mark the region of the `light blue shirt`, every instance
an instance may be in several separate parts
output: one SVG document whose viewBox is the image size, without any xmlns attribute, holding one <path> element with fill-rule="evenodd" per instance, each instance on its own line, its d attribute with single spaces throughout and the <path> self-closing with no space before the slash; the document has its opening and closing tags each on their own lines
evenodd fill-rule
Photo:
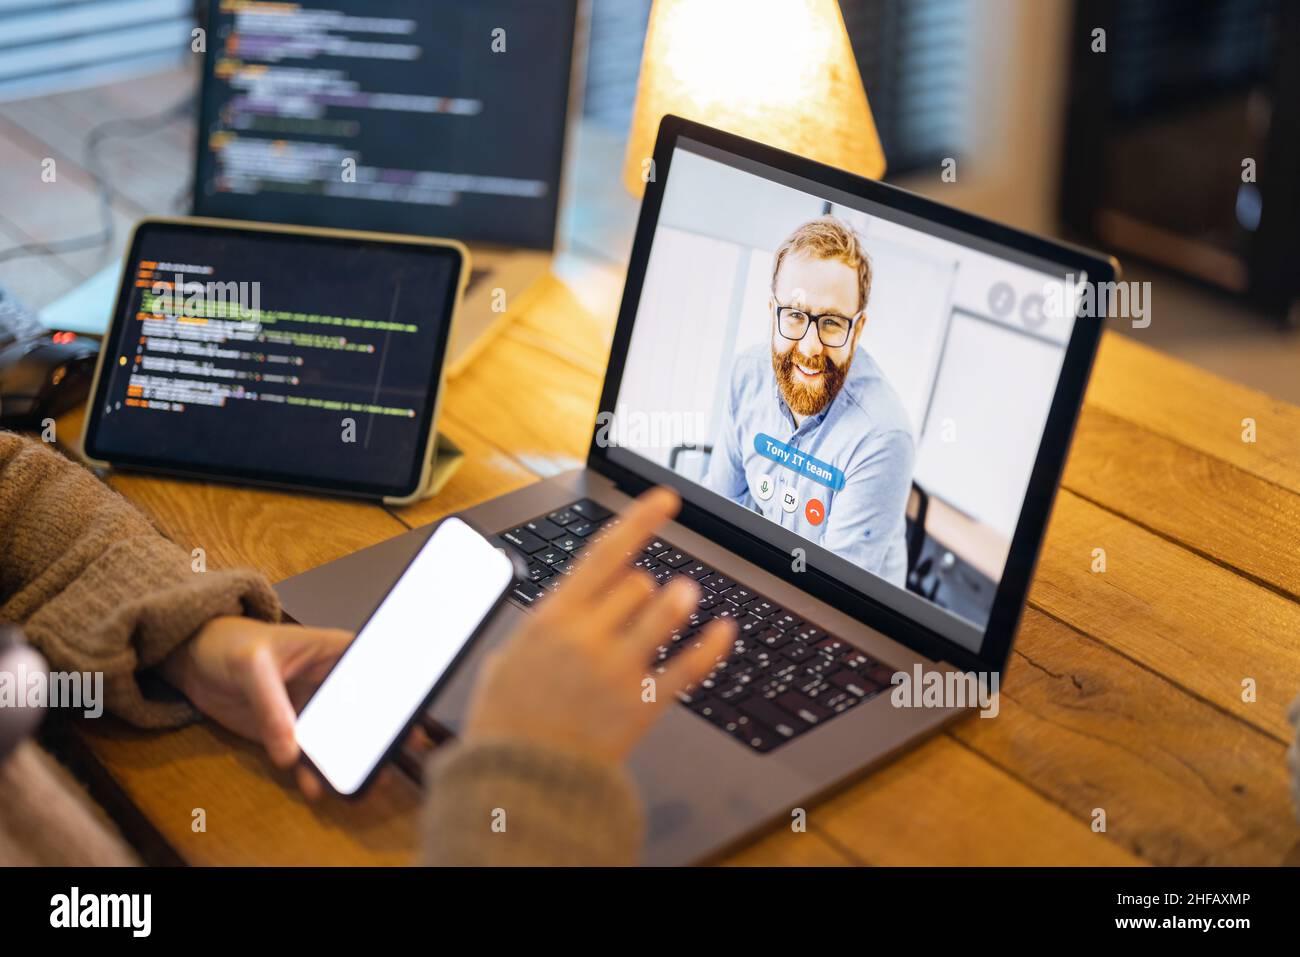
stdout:
<svg viewBox="0 0 1300 957">
<path fill-rule="evenodd" d="M 826 409 L 797 425 L 780 392 L 772 367 L 770 346 L 765 342 L 738 355 L 733 367 L 726 416 L 709 462 L 706 484 L 713 490 L 779 524 L 864 569 L 902 587 L 906 576 L 905 510 L 910 491 L 915 452 L 908 416 L 893 388 L 865 349 L 856 352 L 841 390 Z M 836 490 L 806 473 L 819 469 L 794 470 L 759 452 L 754 439 L 763 434 L 841 472 L 843 485 Z M 820 525 L 809 521 L 805 509 L 811 499 L 820 500 L 826 510 Z M 784 509 L 781 500 L 787 486 L 793 490 L 798 504 L 792 512 Z M 765 500 L 756 494 L 765 475 L 775 487 Z"/>
</svg>

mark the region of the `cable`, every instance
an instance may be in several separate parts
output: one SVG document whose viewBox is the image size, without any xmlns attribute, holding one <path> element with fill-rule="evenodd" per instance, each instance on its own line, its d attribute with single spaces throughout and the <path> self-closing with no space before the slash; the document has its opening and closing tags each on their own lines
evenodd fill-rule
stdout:
<svg viewBox="0 0 1300 957">
<path fill-rule="evenodd" d="M 125 136 L 133 137 L 155 132 L 192 113 L 194 106 L 192 94 L 187 94 L 181 100 L 158 113 L 150 116 L 107 120 L 93 127 L 87 135 L 83 144 L 84 167 L 96 184 L 100 203 L 101 226 L 96 232 L 60 240 L 26 243 L 0 252 L 0 263 L 36 255 L 52 255 L 95 248 L 111 243 L 115 232 L 112 211 L 113 193 L 100 166 L 98 151 L 100 143 L 106 139 Z"/>
</svg>

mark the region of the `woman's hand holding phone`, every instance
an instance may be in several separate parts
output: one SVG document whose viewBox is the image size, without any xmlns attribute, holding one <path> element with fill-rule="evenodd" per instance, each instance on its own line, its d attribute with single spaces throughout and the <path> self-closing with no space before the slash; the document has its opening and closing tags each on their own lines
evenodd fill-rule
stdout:
<svg viewBox="0 0 1300 957">
<path fill-rule="evenodd" d="M 695 609 L 700 593 L 695 582 L 679 577 L 658 590 L 648 575 L 629 566 L 627 560 L 679 509 L 680 499 L 670 489 L 656 488 L 639 497 L 605 536 L 593 544 L 570 577 L 486 660 L 476 682 L 463 735 L 469 741 L 492 737 L 528 741 L 585 753 L 603 760 L 620 763 L 682 689 L 702 679 L 730 649 L 736 629 L 730 621 L 713 621 L 655 679 L 654 700 L 647 700 L 643 687 L 655 649 Z M 208 715 L 246 737 L 263 742 L 277 766 L 288 767 L 298 762 L 299 748 L 294 738 L 294 712 L 313 691 L 353 638 L 345 631 L 267 625 L 242 618 L 216 619 L 164 665 L 164 673 Z M 323 792 L 319 777 L 299 765 L 296 778 L 307 797 L 315 798 Z"/>
<path fill-rule="evenodd" d="M 654 700 L 648 702 L 643 687 L 655 649 L 697 607 L 699 587 L 682 576 L 657 589 L 648 575 L 628 566 L 627 556 L 640 548 L 681 506 L 678 496 L 667 488 L 654 488 L 637 499 L 604 537 L 591 546 L 569 578 L 548 597 L 508 641 L 485 661 L 476 683 L 463 735 L 464 739 L 509 738 L 583 752 L 603 760 L 621 762 L 675 698 L 675 693 L 702 679 L 731 649 L 736 627 L 727 619 L 710 622 L 688 648 L 672 658 L 663 674 L 656 677 Z"/>
<path fill-rule="evenodd" d="M 160 666 L 164 677 L 208 717 L 245 738 L 263 744 L 273 762 L 280 768 L 291 768 L 298 764 L 299 750 L 294 737 L 295 715 L 351 642 L 353 634 L 343 630 L 272 624 L 243 617 L 224 616 L 210 620 L 192 639 L 177 648 Z M 298 767 L 297 780 L 309 798 L 320 795 L 319 781 Z"/>
</svg>

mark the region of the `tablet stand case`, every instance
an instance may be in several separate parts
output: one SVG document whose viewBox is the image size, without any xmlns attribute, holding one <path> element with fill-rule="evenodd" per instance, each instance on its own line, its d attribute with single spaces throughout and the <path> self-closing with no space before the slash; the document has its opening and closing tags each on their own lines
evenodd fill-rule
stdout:
<svg viewBox="0 0 1300 957">
<path fill-rule="evenodd" d="M 455 443 L 442 433 L 437 433 L 431 453 L 431 467 L 428 483 L 415 500 L 420 501 L 434 497 L 447 483 L 464 461 L 465 454 Z"/>
</svg>

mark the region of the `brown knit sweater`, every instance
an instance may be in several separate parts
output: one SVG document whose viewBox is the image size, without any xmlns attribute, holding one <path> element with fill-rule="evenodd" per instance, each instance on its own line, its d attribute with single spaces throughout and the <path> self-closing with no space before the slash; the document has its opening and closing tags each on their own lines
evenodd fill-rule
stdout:
<svg viewBox="0 0 1300 957">
<path fill-rule="evenodd" d="M 194 572 L 188 553 L 162 537 L 137 510 L 84 469 L 43 446 L 10 433 L 0 432 L 0 618 L 19 625 L 55 671 L 104 672 L 105 708 L 129 722 L 149 729 L 174 726 L 196 717 L 188 704 L 147 700 L 137 679 L 140 671 L 154 667 L 211 618 L 231 613 L 277 621 L 281 610 L 266 578 L 250 570 Z M 640 841 L 640 811 L 633 787 L 622 770 L 578 756 L 510 742 L 488 742 L 480 745 L 439 748 L 431 765 L 424 860 L 439 864 L 631 863 Z M 0 864 L 103 864 L 131 862 L 131 852 L 65 772 L 29 741 L 0 763 Z"/>
<path fill-rule="evenodd" d="M 267 580 L 252 571 L 193 572 L 189 555 L 159 535 L 138 511 L 83 469 L 40 444 L 10 433 L 0 433 L 0 618 L 17 624 L 55 671 L 103 672 L 104 707 L 134 724 L 152 728 L 173 726 L 195 717 L 187 703 L 147 701 L 136 678 L 139 671 L 154 667 L 212 617 L 237 613 L 275 621 L 279 615 L 279 603 Z M 126 846 L 87 809 L 90 803 L 73 789 L 71 778 L 30 743 L 21 746 L 0 769 L 0 863 L 105 863 L 126 860 Z"/>
</svg>

